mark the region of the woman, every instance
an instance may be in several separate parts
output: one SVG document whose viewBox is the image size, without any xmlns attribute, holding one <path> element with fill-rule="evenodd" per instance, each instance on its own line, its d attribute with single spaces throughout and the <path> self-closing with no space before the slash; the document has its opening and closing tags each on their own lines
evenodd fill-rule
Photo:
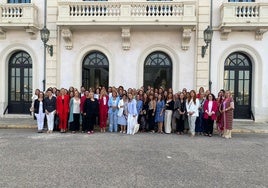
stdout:
<svg viewBox="0 0 268 188">
<path fill-rule="evenodd" d="M 99 120 L 100 128 L 102 133 L 106 132 L 106 127 L 108 116 L 108 111 L 109 107 L 108 106 L 109 96 L 108 96 L 105 88 L 103 88 L 100 93 L 99 106 Z"/>
<path fill-rule="evenodd" d="M 217 129 L 220 136 L 223 136 L 224 127 L 222 117 L 221 110 L 222 112 L 222 104 L 224 100 L 225 96 L 225 90 L 222 89 L 218 94 L 217 102 L 218 104 L 218 110 L 216 123 L 217 125 Z"/>
<path fill-rule="evenodd" d="M 138 116 L 137 110 L 137 106 L 136 108 L 137 103 L 135 99 L 134 98 L 132 93 L 129 93 L 128 96 L 129 101 L 128 102 L 127 111 L 128 115 L 127 122 L 127 134 L 134 134 L 134 128 L 137 123 L 137 114 Z"/>
<path fill-rule="evenodd" d="M 44 105 L 46 116 L 48 129 L 47 133 L 52 133 L 54 128 L 54 118 L 56 111 L 56 97 L 52 95 L 52 90 L 50 89 L 48 89 L 46 93 L 47 93 L 47 97 L 44 100 Z"/>
<path fill-rule="evenodd" d="M 142 103 L 142 109 L 139 115 L 140 119 L 139 117 L 140 121 L 138 123 L 140 124 L 140 128 L 142 132 L 145 132 L 148 128 L 148 107 L 149 109 L 148 101 L 148 97 L 146 93 L 143 93 L 142 101 L 143 105 Z"/>
<path fill-rule="evenodd" d="M 158 133 L 163 133 L 163 127 L 164 117 L 165 103 L 163 99 L 162 98 L 162 94 L 159 94 L 157 99 L 156 106 L 155 120 L 155 124 L 156 122 L 158 126 Z"/>
<path fill-rule="evenodd" d="M 224 128 L 224 133 L 223 137 L 229 139 L 231 138 L 231 134 L 233 122 L 233 118 L 234 102 L 230 91 L 226 91 L 225 94 L 225 98 L 222 105 L 222 117 Z"/>
<path fill-rule="evenodd" d="M 206 92 L 205 91 L 203 87 L 200 87 L 199 90 L 198 94 L 196 96 L 199 100 L 202 96 L 200 95 Z M 203 96 L 204 96 L 204 95 L 203 94 Z"/>
<path fill-rule="evenodd" d="M 81 105 L 80 95 L 78 91 L 75 91 L 74 94 L 74 98 L 73 96 L 70 100 L 69 108 L 70 107 L 69 121 L 68 121 L 70 124 L 70 131 L 72 131 L 72 133 L 76 133 L 75 132 L 80 130 L 80 103 Z"/>
<path fill-rule="evenodd" d="M 218 105 L 213 94 L 210 94 L 208 95 L 203 107 L 204 111 L 204 117 L 203 115 L 205 122 L 204 126 L 205 132 L 205 136 L 207 136 L 211 137 L 213 133 L 213 130 L 214 120 L 218 119 L 216 114 L 218 109 Z"/>
<path fill-rule="evenodd" d="M 60 91 L 60 95 L 57 97 L 56 110 L 59 117 L 59 124 L 60 132 L 62 133 L 66 133 L 67 129 L 67 123 L 69 111 L 69 106 L 70 100 L 69 95 L 67 95 L 66 91 L 63 87 Z"/>
<path fill-rule="evenodd" d="M 127 97 L 124 93 L 122 96 L 122 99 L 119 101 L 118 106 L 119 110 L 118 111 L 118 124 L 119 124 L 121 129 L 120 132 L 121 133 L 125 134 L 126 132 L 127 119 L 127 115 L 128 111 L 127 113 L 128 101 Z"/>
<path fill-rule="evenodd" d="M 94 97 L 95 99 L 99 100 L 100 92 L 100 88 L 96 88 L 95 90 Z"/>
<path fill-rule="evenodd" d="M 42 133 L 43 132 L 44 124 L 45 113 L 44 102 L 44 94 L 43 92 L 39 92 L 38 97 L 39 98 L 35 99 L 34 103 L 33 107 L 34 105 L 34 113 L 37 120 L 38 133 Z"/>
<path fill-rule="evenodd" d="M 174 108 L 175 112 L 173 113 L 176 115 L 174 115 L 176 119 L 176 130 L 177 134 L 183 134 L 184 128 L 184 122 L 186 118 L 186 104 L 184 94 L 182 91 L 179 95 L 179 99 L 175 101 Z"/>
<path fill-rule="evenodd" d="M 86 118 L 86 120 L 88 131 L 87 133 L 89 134 L 93 134 L 94 132 L 94 126 L 96 123 L 96 118 L 99 112 L 99 105 L 98 100 L 94 98 L 94 93 L 90 91 L 88 99 L 87 97 L 84 104 L 84 114 Z"/>
<path fill-rule="evenodd" d="M 164 125 L 165 129 L 165 133 L 169 133 L 167 134 L 171 133 L 172 128 L 171 130 L 172 117 L 174 108 L 174 104 L 173 95 L 172 93 L 169 93 L 166 101 L 165 108 L 165 118 L 164 116 L 165 120 Z"/>
<path fill-rule="evenodd" d="M 186 107 L 188 116 L 188 120 L 189 126 L 191 137 L 194 137 L 195 135 L 195 123 L 196 119 L 199 115 L 198 106 L 199 108 L 199 101 L 196 96 L 196 92 L 193 90 L 191 90 L 190 93 L 190 95 L 186 102 Z"/>
<path fill-rule="evenodd" d="M 149 105 L 148 112 L 148 116 L 149 132 L 150 130 L 153 134 L 155 131 L 155 116 L 156 106 L 156 102 L 154 98 L 154 96 L 155 95 L 151 94 L 149 96 L 149 100 L 148 107 Z"/>
<path fill-rule="evenodd" d="M 117 132 L 118 128 L 118 118 L 117 113 L 118 115 L 118 110 L 119 96 L 118 98 L 116 90 L 113 90 L 112 92 L 112 96 L 110 97 L 109 98 L 108 104 L 109 108 L 108 112 L 109 116 L 109 131 L 112 132 Z"/>
<path fill-rule="evenodd" d="M 203 113 L 204 115 L 203 107 L 205 100 L 205 93 L 201 92 L 199 94 L 199 105 L 198 112 L 199 110 L 199 115 L 196 120 L 196 126 L 195 131 L 197 135 L 202 135 L 204 131 L 204 126 L 203 115 L 204 117 Z"/>
</svg>

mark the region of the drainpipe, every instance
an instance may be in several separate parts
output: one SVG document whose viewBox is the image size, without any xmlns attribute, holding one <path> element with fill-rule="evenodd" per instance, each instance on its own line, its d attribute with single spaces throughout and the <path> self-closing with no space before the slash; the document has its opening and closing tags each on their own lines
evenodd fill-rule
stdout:
<svg viewBox="0 0 268 188">
<path fill-rule="evenodd" d="M 211 79 L 211 55 L 212 43 L 212 39 L 211 42 L 209 44 L 209 90 L 211 91 L 212 82 Z M 212 12 L 213 8 L 213 0 L 210 0 L 210 27 L 213 31 L 212 25 L 212 21 L 213 11 Z"/>
</svg>

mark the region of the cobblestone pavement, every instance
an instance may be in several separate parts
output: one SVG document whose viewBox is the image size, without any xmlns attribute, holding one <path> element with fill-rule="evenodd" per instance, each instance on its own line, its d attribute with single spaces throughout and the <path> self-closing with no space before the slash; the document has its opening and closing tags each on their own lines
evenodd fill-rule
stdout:
<svg viewBox="0 0 268 188">
<path fill-rule="evenodd" d="M 99 187 L 127 187 L 200 187 L 222 187 L 265 188 L 268 184 L 268 139 L 267 134 L 233 134 L 233 138 L 228 140 L 215 136 L 211 137 L 197 136 L 191 139 L 188 135 L 138 133 L 136 136 L 110 133 L 97 133 L 90 135 L 78 133 L 74 134 L 67 133 L 37 134 L 35 129 L 0 129 L 0 187 Z"/>
</svg>

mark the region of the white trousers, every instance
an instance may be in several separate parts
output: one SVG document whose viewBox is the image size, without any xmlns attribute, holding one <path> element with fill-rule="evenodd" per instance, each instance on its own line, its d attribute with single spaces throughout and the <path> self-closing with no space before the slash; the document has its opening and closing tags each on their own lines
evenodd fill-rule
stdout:
<svg viewBox="0 0 268 188">
<path fill-rule="evenodd" d="M 165 110 L 165 114 L 164 125 L 165 133 L 171 133 L 171 129 L 172 115 L 172 110 Z"/>
<path fill-rule="evenodd" d="M 54 123 L 55 111 L 53 111 L 47 114 L 46 114 L 48 129 L 49 131 L 53 131 L 54 125 Z"/>
<path fill-rule="evenodd" d="M 44 123 L 45 113 L 37 113 L 39 114 L 35 113 L 35 115 L 37 122 L 38 131 L 42 131 L 44 126 Z"/>
<path fill-rule="evenodd" d="M 194 135 L 195 135 L 195 122 L 197 117 L 195 116 L 190 116 L 189 114 L 188 118 L 189 128 L 191 134 Z"/>
<path fill-rule="evenodd" d="M 135 124 L 137 123 L 137 115 L 136 117 L 132 117 L 134 116 L 130 114 L 128 115 L 127 124 L 127 134 L 133 134 Z"/>
</svg>

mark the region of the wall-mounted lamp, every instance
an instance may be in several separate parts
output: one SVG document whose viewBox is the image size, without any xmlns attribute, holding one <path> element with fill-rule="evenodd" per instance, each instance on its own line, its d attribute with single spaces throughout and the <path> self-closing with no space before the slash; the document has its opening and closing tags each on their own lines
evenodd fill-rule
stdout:
<svg viewBox="0 0 268 188">
<path fill-rule="evenodd" d="M 51 57 L 52 55 L 53 57 L 53 45 L 47 45 L 48 39 L 49 41 L 50 32 L 46 27 L 45 25 L 44 28 L 42 28 L 40 32 L 41 36 L 41 40 L 43 41 L 45 49 L 46 47 L 47 49 L 47 50 Z"/>
<path fill-rule="evenodd" d="M 211 44 L 213 33 L 213 31 L 211 27 L 209 25 L 204 31 L 204 40 L 206 44 L 206 46 L 202 46 L 201 53 L 202 58 L 204 57 L 209 44 L 210 42 Z"/>
</svg>

